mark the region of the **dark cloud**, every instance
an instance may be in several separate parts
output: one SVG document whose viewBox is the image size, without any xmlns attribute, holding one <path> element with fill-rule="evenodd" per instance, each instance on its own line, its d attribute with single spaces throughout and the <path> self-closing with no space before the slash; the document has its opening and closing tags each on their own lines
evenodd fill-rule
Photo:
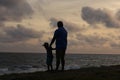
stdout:
<svg viewBox="0 0 120 80">
<path fill-rule="evenodd" d="M 113 48 L 115 48 L 120 49 L 120 44 L 113 42 L 109 44 L 111 45 L 110 46 Z"/>
<path fill-rule="evenodd" d="M 35 45 L 24 43 L 16 43 L 18 44 L 14 43 L 11 44 L 7 43 L 0 43 L 0 51 L 9 52 L 40 52 L 41 51 L 42 52 L 44 48 L 42 50 L 42 45 L 41 47 L 42 43 L 41 45 L 37 43 Z"/>
<path fill-rule="evenodd" d="M 7 43 L 11 42 L 15 42 L 24 41 L 31 39 L 37 38 L 41 38 L 44 33 L 43 32 L 39 32 L 32 29 L 27 28 L 21 25 L 17 25 L 16 27 L 5 27 L 1 28 L 0 37 L 0 42 L 9 42 Z"/>
<path fill-rule="evenodd" d="M 120 10 L 118 10 L 116 14 L 116 18 L 120 21 Z"/>
<path fill-rule="evenodd" d="M 80 31 L 85 29 L 83 28 L 82 28 L 75 24 L 70 22 L 68 22 L 64 20 L 54 18 L 51 18 L 50 21 L 50 26 L 52 26 L 54 28 L 58 27 L 57 26 L 57 22 L 60 20 L 63 22 L 65 28 L 70 32 L 75 32 Z"/>
<path fill-rule="evenodd" d="M 27 0 L 0 0 L 0 21 L 19 21 L 24 18 L 27 17 L 33 13 L 33 11 L 29 4 L 25 1 Z"/>
<path fill-rule="evenodd" d="M 115 15 L 112 14 L 112 12 L 110 12 L 104 9 L 96 9 L 89 7 L 83 7 L 82 10 L 82 16 L 83 20 L 84 20 L 88 23 L 92 25 L 92 24 L 101 23 L 105 25 L 107 27 L 117 27 L 115 28 L 120 27 L 120 23 L 119 22 L 116 18 Z M 119 13 L 118 11 L 117 16 Z"/>
<path fill-rule="evenodd" d="M 16 5 L 20 4 L 19 3 L 19 1 L 15 0 L 0 0 L 0 5 L 3 6 L 10 7 Z M 25 1 L 23 0 L 20 1 L 21 4 L 21 1 Z"/>
<path fill-rule="evenodd" d="M 93 47 L 102 47 L 108 40 L 109 42 L 109 39 L 105 37 L 102 37 L 102 36 L 98 34 L 88 35 L 84 35 L 81 33 L 80 33 L 76 35 L 76 39 L 79 40 L 79 44 L 85 45 Z"/>
<path fill-rule="evenodd" d="M 50 18 L 50 26 L 54 28 L 56 28 L 57 27 L 57 23 L 59 20 L 55 18 Z"/>
</svg>

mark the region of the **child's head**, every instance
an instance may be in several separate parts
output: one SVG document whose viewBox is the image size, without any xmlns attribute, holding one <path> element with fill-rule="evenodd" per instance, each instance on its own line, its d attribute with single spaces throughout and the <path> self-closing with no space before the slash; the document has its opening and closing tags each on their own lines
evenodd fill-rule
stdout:
<svg viewBox="0 0 120 80">
<path fill-rule="evenodd" d="M 50 47 L 49 46 L 49 43 L 46 42 L 42 45 L 46 48 Z"/>
</svg>

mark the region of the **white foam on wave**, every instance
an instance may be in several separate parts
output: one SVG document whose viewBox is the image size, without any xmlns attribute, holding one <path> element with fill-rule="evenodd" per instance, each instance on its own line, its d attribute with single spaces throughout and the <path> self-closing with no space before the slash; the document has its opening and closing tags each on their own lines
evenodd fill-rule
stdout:
<svg viewBox="0 0 120 80">
<path fill-rule="evenodd" d="M 6 73 L 7 71 L 8 73 L 8 68 L 0 68 L 0 75 L 2 75 Z"/>
<path fill-rule="evenodd" d="M 29 65 L 24 65 L 20 66 L 16 66 L 7 68 L 0 68 L 0 75 L 8 74 L 17 73 L 28 73 L 40 71 L 45 71 L 47 69 L 40 67 L 36 68 Z"/>
<path fill-rule="evenodd" d="M 69 66 L 68 64 L 65 68 L 65 70 L 76 69 L 80 69 L 80 66 L 76 64 L 70 64 Z"/>
</svg>

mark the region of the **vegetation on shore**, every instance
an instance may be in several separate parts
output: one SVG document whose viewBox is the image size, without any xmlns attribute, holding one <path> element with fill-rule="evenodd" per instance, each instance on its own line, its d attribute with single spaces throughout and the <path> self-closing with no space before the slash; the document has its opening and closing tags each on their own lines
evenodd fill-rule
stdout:
<svg viewBox="0 0 120 80">
<path fill-rule="evenodd" d="M 105 67 L 107 66 L 95 67 L 85 68 L 74 70 L 59 71 L 47 72 L 41 72 L 43 71 L 39 72 L 31 73 L 27 73 L 13 74 L 0 76 L 0 80 L 120 80 L 120 65 L 116 65 L 118 66 L 113 66 Z"/>
</svg>

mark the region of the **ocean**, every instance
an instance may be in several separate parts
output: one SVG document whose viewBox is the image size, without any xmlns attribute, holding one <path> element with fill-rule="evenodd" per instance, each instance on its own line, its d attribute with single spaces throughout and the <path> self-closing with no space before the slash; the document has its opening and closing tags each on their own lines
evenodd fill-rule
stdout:
<svg viewBox="0 0 120 80">
<path fill-rule="evenodd" d="M 17 73 L 27 73 L 39 71 L 43 71 L 47 70 L 46 61 L 46 54 L 42 54 L 30 53 L 0 53 L 0 75 L 6 74 Z M 66 60 L 65 70 L 72 69 L 78 69 L 86 67 L 96 67 L 105 66 L 116 65 L 120 65 L 120 55 L 118 54 L 66 54 L 65 60 Z M 53 65 L 55 69 L 55 63 L 56 59 L 55 58 L 55 54 L 54 56 Z"/>
</svg>

